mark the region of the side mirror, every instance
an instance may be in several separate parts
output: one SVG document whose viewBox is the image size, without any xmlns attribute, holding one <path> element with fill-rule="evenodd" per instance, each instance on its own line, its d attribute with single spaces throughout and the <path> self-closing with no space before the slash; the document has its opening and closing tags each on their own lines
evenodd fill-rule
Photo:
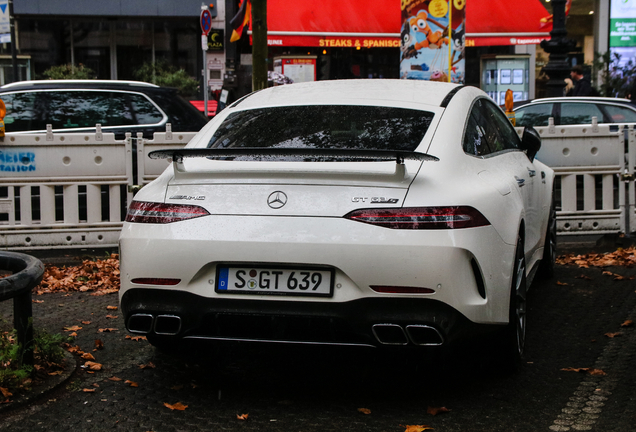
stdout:
<svg viewBox="0 0 636 432">
<path fill-rule="evenodd" d="M 533 161 L 535 156 L 541 148 L 541 138 L 536 130 L 532 127 L 524 127 L 524 128 L 521 140 L 521 150 L 525 151 L 530 161 Z"/>
</svg>

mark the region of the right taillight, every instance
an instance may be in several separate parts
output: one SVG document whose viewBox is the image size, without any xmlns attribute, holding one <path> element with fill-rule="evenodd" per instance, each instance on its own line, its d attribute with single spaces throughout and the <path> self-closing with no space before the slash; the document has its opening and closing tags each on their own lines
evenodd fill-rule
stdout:
<svg viewBox="0 0 636 432">
<path fill-rule="evenodd" d="M 475 208 L 468 206 L 446 206 L 444 207 L 414 207 L 400 208 L 366 209 L 356 210 L 346 215 L 345 218 L 361 222 L 393 229 L 454 229 L 478 227 L 490 225 L 489 221 Z"/>
<path fill-rule="evenodd" d="M 136 223 L 151 223 L 162 224 L 180 221 L 199 217 L 209 215 L 208 211 L 201 207 L 193 205 L 170 204 L 150 202 L 134 201 L 129 206 L 125 221 Z"/>
</svg>

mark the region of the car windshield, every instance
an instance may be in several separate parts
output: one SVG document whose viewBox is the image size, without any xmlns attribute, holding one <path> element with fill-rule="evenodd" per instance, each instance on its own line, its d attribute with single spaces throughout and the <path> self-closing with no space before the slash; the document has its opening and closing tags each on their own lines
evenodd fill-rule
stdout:
<svg viewBox="0 0 636 432">
<path fill-rule="evenodd" d="M 217 129 L 207 147 L 220 149 L 236 147 L 265 148 L 387 150 L 414 151 L 422 140 L 434 116 L 431 112 L 403 108 L 368 106 L 333 106 L 318 105 L 314 106 L 293 106 L 256 109 L 237 112 L 229 115 Z"/>
</svg>

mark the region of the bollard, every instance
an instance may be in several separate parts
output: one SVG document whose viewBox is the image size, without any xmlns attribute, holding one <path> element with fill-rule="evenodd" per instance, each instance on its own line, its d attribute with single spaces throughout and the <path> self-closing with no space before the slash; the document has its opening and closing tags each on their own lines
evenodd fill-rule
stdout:
<svg viewBox="0 0 636 432">
<path fill-rule="evenodd" d="M 33 344 L 32 306 L 31 291 L 42 279 L 44 271 L 44 266 L 41 261 L 34 257 L 20 253 L 0 251 L 0 270 L 12 272 L 14 274 L 0 279 L 0 302 L 12 298 L 14 299 L 14 322 L 21 351 L 19 356 L 23 364 L 34 365 Z"/>
</svg>

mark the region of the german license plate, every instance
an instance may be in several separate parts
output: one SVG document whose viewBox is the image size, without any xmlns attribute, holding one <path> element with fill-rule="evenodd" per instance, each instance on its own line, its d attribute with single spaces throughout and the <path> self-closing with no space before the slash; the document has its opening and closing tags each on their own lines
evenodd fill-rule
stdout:
<svg viewBox="0 0 636 432">
<path fill-rule="evenodd" d="M 295 268 L 244 267 L 222 266 L 217 269 L 217 276 L 216 293 L 222 293 L 297 295 L 308 296 L 332 296 L 332 288 L 333 271 L 323 269 Z"/>
</svg>

